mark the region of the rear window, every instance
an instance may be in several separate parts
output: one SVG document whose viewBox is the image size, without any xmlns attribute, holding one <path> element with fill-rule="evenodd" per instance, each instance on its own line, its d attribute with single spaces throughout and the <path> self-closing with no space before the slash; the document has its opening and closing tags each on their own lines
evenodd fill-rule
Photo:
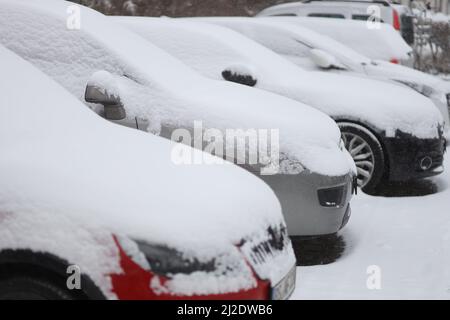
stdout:
<svg viewBox="0 0 450 320">
<path fill-rule="evenodd" d="M 325 13 L 311 13 L 307 15 L 309 16 L 307 17 L 317 17 L 332 18 L 345 19 L 345 16 L 341 14 Z"/>
<path fill-rule="evenodd" d="M 279 13 L 277 14 L 272 14 L 269 16 L 298 16 L 294 13 Z"/>
<path fill-rule="evenodd" d="M 367 21 L 370 17 L 370 15 L 361 15 L 355 14 L 357 15 L 352 15 L 352 19 L 355 20 Z M 380 21 L 380 22 L 384 22 L 381 18 Z"/>
</svg>

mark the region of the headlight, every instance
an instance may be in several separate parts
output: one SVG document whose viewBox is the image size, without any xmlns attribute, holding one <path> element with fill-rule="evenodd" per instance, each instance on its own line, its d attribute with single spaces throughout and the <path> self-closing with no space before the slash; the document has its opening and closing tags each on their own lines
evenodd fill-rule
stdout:
<svg viewBox="0 0 450 320">
<path fill-rule="evenodd" d="M 419 93 L 427 97 L 431 97 L 434 93 L 435 92 L 434 89 L 429 86 L 412 82 L 401 80 L 394 80 L 405 85 L 409 87 Z"/>
<path fill-rule="evenodd" d="M 333 188 L 319 189 L 318 192 L 318 197 L 320 205 L 326 207 L 331 207 L 338 208 L 343 206 L 346 194 L 346 187 L 347 186 L 343 185 L 342 186 L 332 187 Z"/>
<path fill-rule="evenodd" d="M 118 243 L 127 255 L 132 260 L 146 270 L 150 270 L 156 274 L 160 275 L 189 274 L 198 271 L 211 272 L 215 270 L 216 268 L 214 259 L 206 262 L 202 262 L 195 258 L 187 258 L 182 253 L 175 249 L 163 245 L 151 244 L 141 241 L 134 241 L 124 237 L 117 237 Z"/>
</svg>

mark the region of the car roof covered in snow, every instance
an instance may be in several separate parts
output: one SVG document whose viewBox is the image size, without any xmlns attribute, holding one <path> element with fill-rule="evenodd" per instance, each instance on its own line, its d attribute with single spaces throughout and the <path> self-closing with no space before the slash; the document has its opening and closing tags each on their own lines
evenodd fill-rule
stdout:
<svg viewBox="0 0 450 320">
<path fill-rule="evenodd" d="M 328 116 L 308 106 L 281 96 L 231 83 L 210 80 L 198 74 L 181 62 L 137 35 L 127 30 L 103 15 L 86 7 L 78 6 L 81 14 L 81 28 L 77 30 L 67 30 L 67 8 L 74 5 L 70 2 L 51 0 L 32 1 L 18 0 L 1 0 L 0 23 L 1 34 L 0 39 L 3 44 L 41 69 L 82 100 L 85 88 L 92 75 L 101 68 L 113 74 L 119 84 L 122 100 L 129 116 L 145 117 L 151 120 L 150 131 L 158 133 L 163 124 L 175 127 L 192 126 L 194 120 L 202 120 L 205 128 L 226 129 L 279 129 L 280 141 L 280 151 L 289 159 L 299 162 L 308 169 L 319 174 L 338 175 L 349 173 L 352 167 L 339 148 L 340 134 L 338 127 Z"/>
<path fill-rule="evenodd" d="M 393 136 L 399 130 L 423 138 L 434 138 L 438 136 L 438 127 L 442 119 L 431 101 L 418 93 L 402 86 L 381 81 L 338 74 L 306 71 L 271 50 L 248 38 L 228 28 L 191 19 L 180 19 L 137 17 L 116 17 L 113 21 L 118 21 L 167 51 L 208 77 L 218 80 L 222 79 L 222 72 L 227 69 L 234 73 L 244 74 L 251 73 L 257 80 L 256 87 L 277 93 L 313 106 L 337 119 L 344 119 L 368 123 L 378 131 L 385 131 L 387 136 Z"/>
</svg>

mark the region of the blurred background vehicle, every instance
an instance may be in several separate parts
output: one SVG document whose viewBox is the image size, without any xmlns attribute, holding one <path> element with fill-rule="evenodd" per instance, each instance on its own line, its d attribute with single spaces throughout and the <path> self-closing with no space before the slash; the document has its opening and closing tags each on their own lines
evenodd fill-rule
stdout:
<svg viewBox="0 0 450 320">
<path fill-rule="evenodd" d="M 413 50 L 393 28 L 393 27 L 387 24 L 380 24 L 380 29 L 369 29 L 366 22 L 360 21 L 337 19 L 318 18 L 296 17 L 282 17 L 283 21 L 288 21 L 315 31 L 331 38 L 374 60 L 381 60 L 413 67 L 414 61 Z"/>
<path fill-rule="evenodd" d="M 413 17 L 408 7 L 400 4 L 393 4 L 387 1 L 381 0 L 308 0 L 300 2 L 292 2 L 269 7 L 258 13 L 258 16 L 298 16 L 328 18 L 345 19 L 368 21 L 372 22 L 377 21 L 392 25 L 394 29 L 400 32 L 404 39 L 408 44 L 412 44 L 414 40 Z"/>
</svg>

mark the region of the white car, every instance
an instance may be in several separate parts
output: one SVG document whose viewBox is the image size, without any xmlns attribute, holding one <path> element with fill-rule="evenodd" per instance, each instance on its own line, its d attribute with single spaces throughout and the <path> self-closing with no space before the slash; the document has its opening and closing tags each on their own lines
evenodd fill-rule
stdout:
<svg viewBox="0 0 450 320">
<path fill-rule="evenodd" d="M 269 7 L 261 11 L 257 16 L 293 16 L 316 17 L 342 19 L 360 20 L 365 21 L 386 23 L 391 25 L 395 30 L 400 31 L 404 39 L 411 45 L 414 41 L 414 34 L 412 28 L 412 16 L 406 6 L 391 3 L 390 1 L 370 0 L 306 0 L 306 1 L 281 4 Z"/>
<path fill-rule="evenodd" d="M 443 155 L 445 148 L 445 140 L 443 136 L 443 118 L 430 100 L 422 95 L 402 85 L 388 83 L 384 81 L 338 74 L 308 71 L 304 70 L 258 43 L 230 29 L 190 19 L 179 19 L 136 17 L 111 17 L 160 47 L 166 50 L 203 74 L 213 79 L 231 81 L 280 94 L 313 106 L 329 115 L 337 121 L 343 134 L 344 142 L 356 163 L 358 171 L 358 181 L 363 190 L 372 192 L 384 181 L 403 181 L 435 175 L 442 172 Z M 275 42 L 280 39 L 273 37 Z"/>
<path fill-rule="evenodd" d="M 450 82 L 414 69 L 380 60 L 373 60 L 336 41 L 329 37 L 320 34 L 308 28 L 278 19 L 230 18 L 216 17 L 207 20 L 209 22 L 228 27 L 254 40 L 281 55 L 306 70 L 329 72 L 380 79 L 403 84 L 430 98 L 444 117 L 446 138 L 450 138 L 450 121 L 449 117 L 450 109 Z"/>
<path fill-rule="evenodd" d="M 101 115 L 110 120 L 191 145 L 228 159 L 256 174 L 270 185 L 280 200 L 291 235 L 315 236 L 333 234 L 345 226 L 351 214 L 350 201 L 352 194 L 355 166 L 348 152 L 342 147 L 339 129 L 330 117 L 306 105 L 278 95 L 230 83 L 209 80 L 170 55 L 96 11 L 80 6 L 81 29 L 67 29 L 67 10 L 73 3 L 56 0 L 36 1 L 15 0 L 0 0 L 0 42 L 39 68 L 61 84 L 79 99 L 98 103 L 89 105 Z M 189 155 L 174 152 L 175 157 L 183 163 L 202 161 Z M 245 143 L 247 138 L 254 142 Z"/>
<path fill-rule="evenodd" d="M 254 299 L 287 298 L 295 287 L 295 259 L 278 200 L 270 188 L 258 178 L 235 166 L 213 165 L 179 166 L 169 160 L 175 143 L 134 130 L 112 124 L 97 116 L 57 83 L 24 60 L 0 45 L 0 150 L 0 299 Z M 201 156 L 214 158 L 197 150 L 191 151 Z"/>
<path fill-rule="evenodd" d="M 336 19 L 301 17 L 271 17 L 274 19 L 282 21 L 291 22 L 315 31 L 331 38 L 374 60 L 382 60 L 411 67 L 414 62 L 412 48 L 407 44 L 396 30 L 390 24 L 380 24 L 378 28 L 371 29 L 367 27 L 367 23 L 362 21 Z"/>
</svg>

